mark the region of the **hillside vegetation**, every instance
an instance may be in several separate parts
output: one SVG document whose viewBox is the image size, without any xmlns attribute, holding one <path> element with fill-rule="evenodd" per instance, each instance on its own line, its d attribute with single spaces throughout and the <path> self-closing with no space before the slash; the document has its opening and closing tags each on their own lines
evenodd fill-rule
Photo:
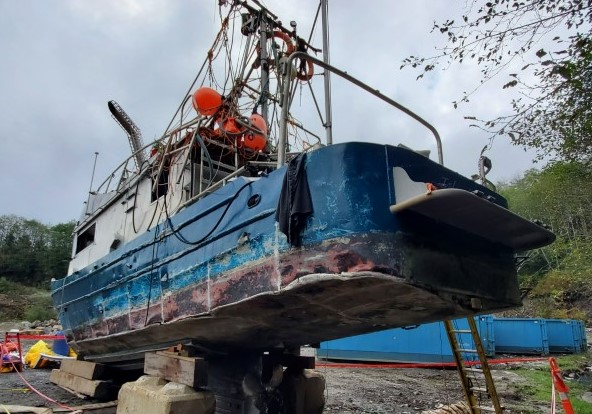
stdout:
<svg viewBox="0 0 592 414">
<path fill-rule="evenodd" d="M 19 319 L 36 320 L 47 319 L 55 316 L 49 295 L 49 286 L 51 278 L 60 278 L 66 274 L 71 252 L 71 237 L 75 222 L 59 224 L 52 226 L 45 225 L 37 221 L 11 215 L 9 216 L 0 216 L 0 320 Z"/>
<path fill-rule="evenodd" d="M 71 253 L 71 241 L 74 222 L 59 224 L 52 226 L 45 225 L 35 220 L 31 220 L 20 217 L 11 215 L 7 216 L 0 216 L 0 276 L 8 280 L 30 286 L 43 287 L 48 288 L 50 279 L 63 277 L 66 273 Z"/>
<path fill-rule="evenodd" d="M 592 315 L 592 169 L 583 164 L 574 163 L 555 163 L 548 166 L 541 171 L 531 170 L 518 180 L 501 185 L 499 190 L 509 201 L 510 209 L 529 219 L 537 219 L 550 226 L 557 236 L 557 240 L 552 245 L 530 252 L 529 258 L 519 269 L 521 287 L 528 292 L 529 305 L 525 310 L 531 316 L 563 318 L 567 317 L 588 320 Z"/>
</svg>

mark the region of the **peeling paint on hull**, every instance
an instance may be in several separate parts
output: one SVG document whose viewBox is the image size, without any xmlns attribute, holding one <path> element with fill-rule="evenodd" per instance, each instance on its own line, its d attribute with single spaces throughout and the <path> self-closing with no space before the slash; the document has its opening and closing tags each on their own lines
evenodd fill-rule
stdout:
<svg viewBox="0 0 592 414">
<path fill-rule="evenodd" d="M 448 258 L 448 272 L 457 272 L 457 283 L 440 284 L 429 277 L 433 269 L 426 270 L 410 262 L 410 249 L 414 248 L 416 255 L 427 261 L 444 260 L 441 252 L 415 248 L 411 240 L 387 241 L 384 235 L 373 234 L 334 240 L 308 250 L 304 249 L 281 256 L 279 261 L 269 258 L 227 274 L 214 280 L 203 280 L 167 295 L 147 308 L 105 319 L 91 326 L 77 327 L 73 330 L 76 348 L 96 360 L 107 361 L 127 357 L 132 353 L 179 343 L 194 343 L 216 352 L 240 347 L 244 349 L 269 349 L 280 346 L 296 346 L 386 328 L 418 324 L 455 316 L 474 314 L 477 310 L 470 308 L 470 299 L 478 294 L 483 304 L 482 313 L 521 305 L 519 295 L 507 295 L 507 289 L 487 289 L 487 278 L 504 282 L 504 268 L 498 271 L 466 272 L 461 269 L 468 267 L 474 269 L 484 258 L 467 255 Z M 386 246 L 374 254 L 374 246 L 379 244 Z M 280 280 L 280 287 L 271 281 L 277 276 Z M 478 293 L 484 287 L 489 293 Z"/>
<path fill-rule="evenodd" d="M 87 267 L 52 284 L 52 295 L 71 345 L 90 359 L 105 361 L 126 361 L 147 351 L 189 341 L 207 352 L 217 353 L 235 349 L 264 349 L 313 343 L 390 327 L 410 325 L 480 312 L 489 312 L 521 305 L 512 250 L 459 230 L 413 214 L 392 215 L 388 207 L 395 202 L 392 169 L 400 165 L 415 182 L 450 183 L 469 191 L 478 190 L 499 198 L 488 190 L 408 150 L 374 144 L 348 143 L 323 148 L 308 154 L 306 167 L 314 211 L 302 233 L 302 248 L 291 247 L 277 227 L 274 216 L 285 169 L 277 170 L 244 187 L 245 180 L 239 178 L 174 215 L 170 220 L 141 235 Z M 252 209 L 246 207 L 251 196 L 260 195 L 261 202 Z M 483 303 L 480 309 L 471 308 L 472 297 Z M 220 224 L 209 237 L 213 221 Z M 196 219 L 209 210 L 208 219 Z M 184 240 L 205 240 L 194 245 Z"/>
</svg>

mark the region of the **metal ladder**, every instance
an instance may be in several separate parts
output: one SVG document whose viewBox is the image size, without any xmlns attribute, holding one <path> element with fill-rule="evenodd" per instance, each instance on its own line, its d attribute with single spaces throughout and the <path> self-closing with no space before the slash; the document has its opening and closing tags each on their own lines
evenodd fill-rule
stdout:
<svg viewBox="0 0 592 414">
<path fill-rule="evenodd" d="M 470 408 L 470 413 L 477 414 L 488 412 L 502 414 L 503 410 L 498 397 L 475 321 L 473 317 L 466 318 L 468 323 L 469 329 L 459 329 L 454 326 L 454 322 L 449 320 L 444 321 L 444 325 L 446 330 L 461 380 L 466 400 Z M 479 361 L 480 369 L 474 363 L 470 367 L 465 364 L 466 359 L 463 355 L 477 355 Z M 466 349 L 462 347 L 469 342 L 471 336 L 475 345 L 475 349 Z"/>
</svg>

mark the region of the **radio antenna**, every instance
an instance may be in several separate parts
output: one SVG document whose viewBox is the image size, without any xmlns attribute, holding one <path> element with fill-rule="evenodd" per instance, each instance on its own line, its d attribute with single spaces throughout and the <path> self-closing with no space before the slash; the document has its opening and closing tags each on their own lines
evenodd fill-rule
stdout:
<svg viewBox="0 0 592 414">
<path fill-rule="evenodd" d="M 90 184 L 87 201 L 86 204 L 86 211 L 85 213 L 87 216 L 91 214 L 88 210 L 90 201 L 90 196 L 95 194 L 92 190 L 93 183 L 94 179 L 97 161 L 99 153 L 95 151 L 94 156 L 95 154 L 94 160 L 91 178 Z"/>
</svg>

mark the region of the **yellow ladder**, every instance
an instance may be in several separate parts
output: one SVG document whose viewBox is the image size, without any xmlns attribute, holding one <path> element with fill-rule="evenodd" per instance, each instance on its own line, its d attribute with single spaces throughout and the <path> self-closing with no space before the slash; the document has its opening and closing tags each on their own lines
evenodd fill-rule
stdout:
<svg viewBox="0 0 592 414">
<path fill-rule="evenodd" d="M 475 321 L 473 317 L 466 318 L 468 323 L 469 329 L 459 329 L 455 326 L 455 322 L 448 320 L 444 321 L 445 327 L 461 380 L 463 386 L 464 394 L 470 408 L 470 412 L 474 414 L 479 414 L 487 412 L 502 414 L 503 410 L 498 397 L 493 380 Z M 464 355 L 478 355 L 480 369 L 476 365 L 466 366 Z M 469 338 L 473 339 L 475 349 L 468 349 L 464 348 L 468 342 L 470 344 Z"/>
</svg>

